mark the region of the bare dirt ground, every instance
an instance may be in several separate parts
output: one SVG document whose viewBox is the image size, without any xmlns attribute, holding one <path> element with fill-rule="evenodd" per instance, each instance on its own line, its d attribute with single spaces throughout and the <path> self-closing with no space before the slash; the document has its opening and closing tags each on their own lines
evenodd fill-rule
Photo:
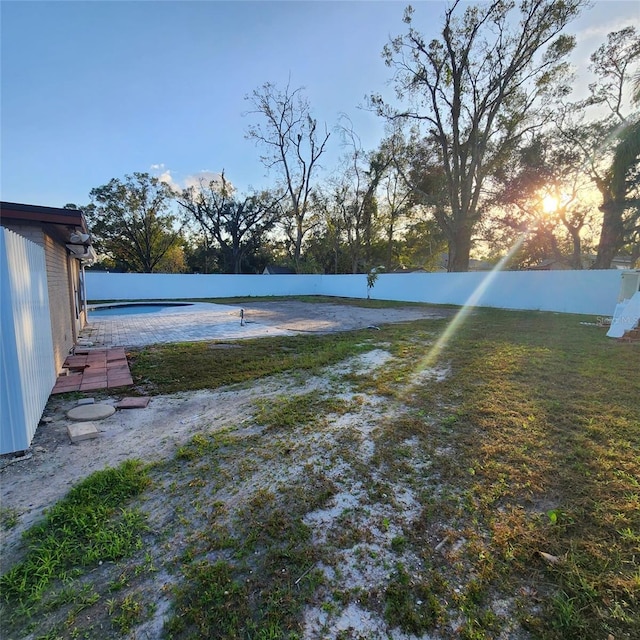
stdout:
<svg viewBox="0 0 640 640">
<path fill-rule="evenodd" d="M 21 534 L 43 516 L 43 511 L 65 495 L 70 488 L 96 470 L 116 466 L 127 459 L 135 458 L 148 462 L 167 460 L 175 456 L 176 450 L 198 432 L 232 429 L 242 438 L 243 427 L 252 438 L 256 435 L 253 419 L 258 402 L 317 389 L 343 394 L 348 400 L 354 398 L 342 376 L 349 372 L 375 374 L 391 357 L 382 344 L 369 353 L 326 370 L 321 376 L 282 375 L 246 385 L 153 397 L 146 409 L 119 410 L 107 419 L 97 422 L 99 437 L 73 445 L 68 438 L 66 414 L 78 401 L 63 397 L 51 397 L 43 417 L 48 421 L 40 425 L 27 456 L 22 460 L 6 457 L 0 461 L 1 505 L 17 514 L 17 525 L 2 533 L 0 570 L 6 571 L 19 554 Z M 352 453 L 360 464 L 367 464 L 375 450 L 374 433 L 381 419 L 388 419 L 399 409 L 374 396 L 364 396 L 358 399 L 359 410 L 340 416 L 321 433 L 300 434 L 292 448 L 300 454 L 291 456 L 286 466 L 278 457 L 251 477 L 250 487 L 270 486 L 301 474 L 310 463 L 322 466 L 340 489 L 329 508 L 308 515 L 307 522 L 320 544 L 344 512 L 357 513 L 353 526 L 371 531 L 369 542 L 341 552 L 334 566 L 322 567 L 328 581 L 365 588 L 385 581 L 395 560 L 384 550 L 403 523 L 409 523 L 421 507 L 409 486 L 394 487 L 393 508 L 362 507 L 365 491 L 355 471 L 336 453 L 347 435 L 355 444 Z M 447 309 L 368 309 L 337 305 L 295 304 L 287 310 L 287 303 L 261 303 L 252 305 L 250 318 L 257 323 L 266 322 L 295 331 L 333 331 L 324 323 L 330 310 L 342 330 L 452 314 Z M 351 602 L 344 610 L 329 612 L 320 606 L 306 611 L 304 638 L 336 638 L 346 631 L 362 634 L 348 637 L 389 638 L 383 619 Z M 138 630 L 136 637 L 159 638 L 168 602 L 159 602 L 157 615 Z M 108 394 L 96 394 L 96 401 L 114 405 L 124 394 Z M 162 512 L 164 500 L 149 513 L 158 524 L 167 518 Z M 435 385 L 447 372 L 426 372 L 420 377 L 431 376 Z M 415 459 L 416 469 L 427 467 L 428 461 Z M 408 637 L 396 630 L 392 636 L 398 640 Z M 273 443 L 267 438 L 261 446 L 272 447 Z"/>
<path fill-rule="evenodd" d="M 41 517 L 44 509 L 63 497 L 71 487 L 94 471 L 118 464 L 129 457 L 150 461 L 173 455 L 177 446 L 189 438 L 203 421 L 215 428 L 238 423 L 254 401 L 265 394 L 264 383 L 254 383 L 250 388 L 235 390 L 202 391 L 154 397 L 146 409 L 117 411 L 112 417 L 96 423 L 101 437 L 74 445 L 70 442 L 67 429 L 72 422 L 66 416 L 67 411 L 76 406 L 76 401 L 57 396 L 50 397 L 41 422 L 26 458 L 16 460 L 8 456 L 0 460 L 0 504 L 5 508 L 17 510 L 20 516 L 18 525 L 8 532 L 4 532 L 1 546 L 2 568 L 11 560 L 11 550 L 23 531 Z M 265 335 L 274 335 L 267 329 L 277 327 L 294 332 L 323 333 L 341 330 L 350 330 L 383 324 L 449 316 L 452 312 L 447 309 L 416 307 L 377 309 L 335 304 L 293 302 L 256 302 L 245 305 L 249 326 L 254 325 L 251 337 L 262 327 Z M 122 391 L 109 395 L 103 392 L 94 394 L 97 402 L 115 405 L 126 393 Z M 217 339 L 230 338 L 221 333 Z"/>
</svg>

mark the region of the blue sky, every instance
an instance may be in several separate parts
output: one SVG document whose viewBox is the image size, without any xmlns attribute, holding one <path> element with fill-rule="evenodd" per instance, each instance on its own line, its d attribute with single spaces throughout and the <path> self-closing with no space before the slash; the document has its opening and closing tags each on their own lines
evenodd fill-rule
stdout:
<svg viewBox="0 0 640 640">
<path fill-rule="evenodd" d="M 87 204 L 90 189 L 135 171 L 169 175 L 178 186 L 203 171 L 221 172 L 241 190 L 270 184 L 254 144 L 243 136 L 251 119 L 245 96 L 266 81 L 305 87 L 316 118 L 332 130 L 341 112 L 349 115 L 366 148 L 374 147 L 383 134 L 383 123 L 371 113 L 358 108 L 371 91 L 392 97 L 391 74 L 379 54 L 390 37 L 403 33 L 402 13 L 407 2 L 270 2 L 90 2 L 12 2 L 1 1 L 1 199 L 42 205 Z M 584 70 L 580 81 L 585 87 L 589 77 L 583 74 L 589 55 L 610 31 L 640 20 L 638 2 L 600 1 L 569 29 L 579 37 L 574 62 Z M 445 2 L 415 2 L 414 24 L 426 35 L 436 36 Z M 333 134 L 324 166 L 332 170 L 341 151 L 337 134 Z"/>
</svg>

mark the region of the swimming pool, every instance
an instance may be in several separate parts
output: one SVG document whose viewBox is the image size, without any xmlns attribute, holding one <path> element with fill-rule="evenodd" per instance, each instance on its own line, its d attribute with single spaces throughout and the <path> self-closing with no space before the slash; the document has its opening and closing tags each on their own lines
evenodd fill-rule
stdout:
<svg viewBox="0 0 640 640">
<path fill-rule="evenodd" d="M 130 304 L 119 304 L 107 305 L 96 307 L 89 307 L 89 317 L 102 317 L 123 316 L 154 313 L 177 307 L 183 307 L 194 306 L 190 303 L 132 303 Z"/>
</svg>

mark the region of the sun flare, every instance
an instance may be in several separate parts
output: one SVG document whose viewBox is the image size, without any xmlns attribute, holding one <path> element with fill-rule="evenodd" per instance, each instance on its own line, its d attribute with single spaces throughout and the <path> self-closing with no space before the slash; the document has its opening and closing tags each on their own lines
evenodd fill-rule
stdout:
<svg viewBox="0 0 640 640">
<path fill-rule="evenodd" d="M 546 214 L 553 213 L 557 210 L 559 206 L 559 202 L 558 198 L 552 195 L 548 194 L 544 196 L 542 203 L 543 212 Z"/>
</svg>

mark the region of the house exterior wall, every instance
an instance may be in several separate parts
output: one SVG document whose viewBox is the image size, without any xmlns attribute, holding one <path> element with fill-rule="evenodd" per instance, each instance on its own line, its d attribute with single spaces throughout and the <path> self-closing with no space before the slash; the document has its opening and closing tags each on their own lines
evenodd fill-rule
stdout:
<svg viewBox="0 0 640 640">
<path fill-rule="evenodd" d="M 66 248 L 58 244 L 49 236 L 45 235 L 45 251 L 47 270 L 47 279 L 49 298 L 54 303 L 50 305 L 50 311 L 55 363 L 58 371 L 60 370 L 64 361 L 75 342 L 76 322 L 76 316 L 72 289 L 72 276 L 70 262 L 77 262 L 73 260 L 69 260 Z"/>
</svg>

